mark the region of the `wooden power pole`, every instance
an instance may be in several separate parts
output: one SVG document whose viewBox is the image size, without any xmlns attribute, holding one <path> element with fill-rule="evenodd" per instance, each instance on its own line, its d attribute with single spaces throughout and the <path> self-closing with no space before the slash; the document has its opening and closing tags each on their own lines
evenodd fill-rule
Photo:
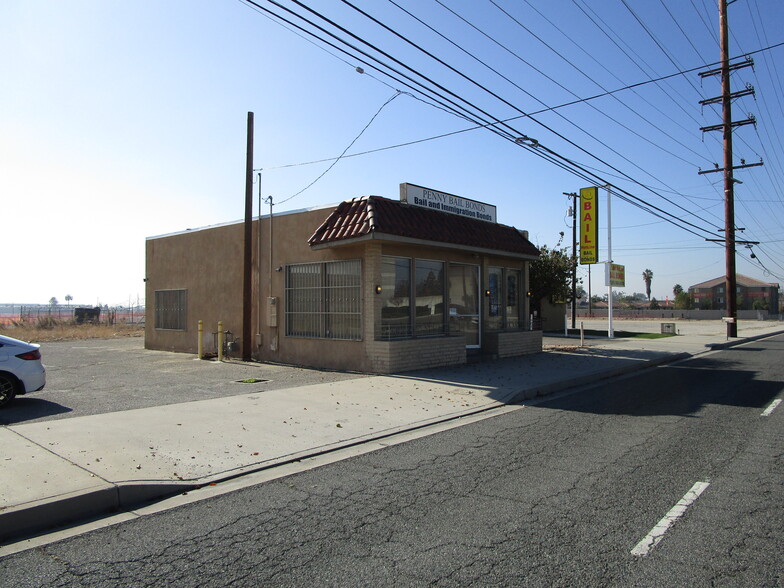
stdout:
<svg viewBox="0 0 784 588">
<path fill-rule="evenodd" d="M 756 123 L 755 119 L 751 117 L 745 120 L 733 122 L 731 112 L 732 100 L 739 97 L 754 94 L 753 88 L 749 87 L 740 92 L 732 93 L 730 75 L 733 70 L 754 65 L 750 59 L 740 63 L 730 64 L 727 5 L 728 0 L 718 0 L 719 10 L 721 63 L 719 68 L 699 73 L 701 77 L 721 75 L 722 94 L 718 97 L 700 101 L 701 106 L 722 103 L 722 124 L 700 128 L 702 132 L 722 130 L 723 136 L 723 167 L 699 172 L 701 174 L 722 171 L 724 176 L 725 232 L 723 241 L 725 245 L 726 269 L 725 279 L 726 303 L 727 337 L 737 337 L 737 292 L 735 250 L 737 242 L 735 238 L 734 185 L 733 169 L 762 165 L 762 163 L 746 165 L 743 160 L 740 166 L 733 166 L 732 132 L 734 127 Z"/>
<path fill-rule="evenodd" d="M 254 112 L 248 112 L 247 127 L 246 181 L 245 200 L 244 245 L 243 284 L 243 310 L 241 347 L 243 361 L 250 361 L 252 357 L 252 238 L 252 220 L 253 198 L 252 190 L 253 184 L 253 150 Z"/>
</svg>

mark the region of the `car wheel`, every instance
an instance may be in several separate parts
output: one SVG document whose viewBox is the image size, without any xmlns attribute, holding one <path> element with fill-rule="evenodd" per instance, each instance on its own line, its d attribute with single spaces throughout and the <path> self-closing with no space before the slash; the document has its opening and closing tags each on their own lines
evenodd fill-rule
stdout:
<svg viewBox="0 0 784 588">
<path fill-rule="evenodd" d="M 0 408 L 2 408 L 12 401 L 16 394 L 16 380 L 9 374 L 0 373 Z"/>
</svg>

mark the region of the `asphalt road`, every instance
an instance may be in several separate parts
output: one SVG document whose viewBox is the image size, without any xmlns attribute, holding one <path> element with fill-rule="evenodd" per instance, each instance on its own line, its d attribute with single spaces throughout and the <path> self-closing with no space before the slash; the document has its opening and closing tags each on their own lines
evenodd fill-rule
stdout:
<svg viewBox="0 0 784 588">
<path fill-rule="evenodd" d="M 784 582 L 781 554 L 784 547 L 784 407 L 772 408 L 784 389 L 784 337 L 780 336 L 610 382 L 468 425 L 239 491 L 13 555 L 0 560 L 0 586 L 394 586 L 781 586 Z"/>
<path fill-rule="evenodd" d="M 146 350 L 141 337 L 43 343 L 41 351 L 47 371 L 47 383 L 44 390 L 16 398 L 7 408 L 0 410 L 0 426 L 113 412 L 243 394 L 275 389 L 362 377 L 367 375 L 357 373 L 311 369 L 277 364 L 234 361 L 224 362 L 195 360 L 195 355 Z M 242 383 L 247 379 L 261 380 L 253 383 Z"/>
</svg>

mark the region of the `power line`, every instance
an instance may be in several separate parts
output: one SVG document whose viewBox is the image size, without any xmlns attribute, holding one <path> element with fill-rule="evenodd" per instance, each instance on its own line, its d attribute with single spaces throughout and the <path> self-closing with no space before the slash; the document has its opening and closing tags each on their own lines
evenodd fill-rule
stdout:
<svg viewBox="0 0 784 588">
<path fill-rule="evenodd" d="M 294 194 L 276 204 L 280 205 L 303 193 L 311 187 L 329 172 L 364 133 L 370 126 L 385 107 L 398 97 L 402 93 L 396 90 L 395 94 L 385 101 L 360 132 L 349 144 L 340 155 L 332 163 L 329 167 L 305 187 Z"/>
<path fill-rule="evenodd" d="M 509 122 L 578 104 L 591 101 L 617 93 L 655 83 L 717 65 L 721 62 L 714 62 L 706 65 L 701 65 L 662 76 L 642 81 L 567 102 L 555 106 L 551 106 L 526 114 L 522 114 L 504 119 L 500 122 Z M 471 127 L 407 142 L 392 145 L 343 156 L 343 158 L 362 156 L 387 150 L 409 146 L 428 141 L 444 138 L 458 134 L 488 127 L 496 123 L 489 123 L 476 125 Z M 354 65 L 337 55 L 324 49 L 319 44 L 312 41 L 295 30 L 286 26 L 277 16 L 270 18 L 268 14 L 260 12 L 261 8 L 245 0 L 237 0 L 310 43 L 326 52 L 354 69 Z M 340 156 L 310 161 L 264 168 L 268 170 L 288 168 L 322 163 L 335 160 Z M 749 55 L 768 51 L 784 44 L 778 43 L 749 53 Z M 365 71 L 361 72 L 391 88 L 392 86 Z M 446 111 L 451 114 L 455 114 L 440 105 L 425 101 L 429 105 Z M 398 91 L 410 97 L 422 101 L 419 97 L 407 92 Z M 680 191 L 670 190 L 672 194 L 683 195 Z M 644 185 L 647 189 L 654 190 L 651 186 Z M 698 198 L 693 195 L 687 198 Z M 318 39 L 326 43 L 322 38 Z"/>
<path fill-rule="evenodd" d="M 642 72 L 650 77 L 652 75 L 642 67 L 641 63 L 654 72 L 654 68 L 648 64 L 646 60 L 639 55 L 630 48 L 632 55 L 620 44 L 621 39 L 612 32 L 612 28 L 607 25 L 596 13 L 589 5 L 582 0 L 585 7 L 581 6 L 580 0 L 571 0 L 575 5 L 603 34 L 608 40 L 612 43 L 626 56 L 628 60 Z M 684 108 L 683 103 L 688 103 L 687 99 L 670 86 L 671 92 L 664 92 L 666 98 L 671 101 L 688 117 L 697 124 L 700 122 L 689 112 Z M 676 93 L 681 97 L 681 101 L 676 100 L 672 95 L 672 92 Z M 594 16 L 588 15 L 589 10 Z M 598 23 L 601 22 L 603 26 Z"/>
<path fill-rule="evenodd" d="M 473 84 L 508 106 L 516 110 L 522 114 L 526 114 L 518 107 L 512 103 L 504 99 L 497 94 L 467 75 L 453 67 L 401 34 L 358 7 L 353 4 L 348 0 L 341 0 L 343 4 L 347 5 L 364 16 L 413 47 L 439 63 L 454 73 Z M 638 185 L 642 185 L 630 176 L 569 139 L 530 115 L 526 117 L 592 158 L 623 175 L 626 179 Z M 690 215 L 704 222 L 710 222 L 701 218 L 689 210 L 683 207 L 663 196 L 662 195 L 651 192 Z M 546 149 L 549 154 L 555 158 L 567 162 L 572 166 L 577 166 L 574 162 L 567 159 L 551 149 L 547 149 L 542 145 L 538 143 L 537 147 Z M 311 9 L 304 5 L 298 0 L 292 1 L 314 14 L 336 26 L 334 23 L 316 11 Z M 463 102 L 470 105 L 477 110 L 485 115 L 490 116 L 487 112 L 477 107 L 465 99 L 458 97 Z M 705 231 L 705 230 L 678 217 L 678 221 L 685 223 L 699 230 Z M 630 197 L 636 200 L 641 200 L 641 199 L 623 190 L 616 186 L 616 189 L 620 190 Z M 378 48 L 364 40 L 360 40 L 369 46 L 373 47 L 375 51 L 380 51 Z M 343 31 L 358 39 L 360 39 L 343 28 L 339 27 Z M 646 206 L 660 210 L 649 203 L 645 203 Z M 418 74 L 432 83 L 435 83 L 426 76 Z M 583 174 L 588 170 L 582 169 Z M 439 88 L 444 88 L 439 85 Z"/>
<path fill-rule="evenodd" d="M 498 4 L 495 0 L 487 0 L 517 25 L 524 30 L 570 66 L 581 75 L 605 91 L 607 89 L 593 77 L 589 75 L 553 47 Z M 711 160 L 692 149 L 662 129 L 660 125 L 656 125 L 646 118 L 642 114 L 614 96 L 616 102 L 679 145 L 696 156 L 710 162 Z M 644 135 L 635 131 L 595 106 L 588 104 L 595 110 L 637 137 L 670 155 L 688 164 L 693 165 L 692 163 L 655 142 Z M 648 175 L 648 173 L 612 148 L 595 138 L 600 143 Z M 548 76 L 551 81 L 570 94 L 577 95 L 568 88 Z M 506 47 L 482 31 L 479 31 L 497 44 L 506 49 Z M 578 128 L 580 127 L 564 117 L 563 118 Z M 536 71 L 545 75 L 540 69 L 533 67 Z M 444 6 L 441 0 L 436 0 L 440 5 Z M 453 10 L 446 8 L 451 12 L 459 17 Z M 516 53 L 509 51 L 514 55 L 522 60 Z"/>
<path fill-rule="evenodd" d="M 447 110 L 467 120 L 472 120 L 477 123 L 476 117 L 480 116 L 487 116 L 490 120 L 485 120 L 480 124 L 489 130 L 510 141 L 516 140 L 515 135 L 524 136 L 504 122 L 490 115 L 482 109 L 478 108 L 470 102 L 464 99 L 439 85 L 429 78 L 413 70 L 398 60 L 393 58 L 373 45 L 357 36 L 352 34 L 328 19 L 324 19 L 337 28 L 345 32 L 364 44 L 383 55 L 390 58 L 397 63 L 408 69 L 431 84 L 431 87 L 426 87 L 409 76 L 405 76 L 408 80 L 418 88 L 416 91 L 427 91 L 427 97 L 438 101 L 441 100 Z M 535 142 L 535 147 L 530 144 L 526 144 L 520 145 L 528 150 L 577 176 L 590 181 L 602 181 L 601 177 L 583 168 L 571 160 L 548 148 L 544 148 L 540 143 Z M 309 21 L 300 15 L 289 10 L 285 9 L 299 18 L 304 20 L 312 26 L 316 26 L 321 30 L 332 36 L 339 42 L 343 43 L 362 54 L 368 56 L 367 52 L 364 52 L 340 38 Z M 632 201 L 649 211 L 657 208 L 629 193 L 625 193 L 630 197 Z M 474 110 L 469 111 L 450 98 L 445 98 L 444 95 L 434 91 L 433 86 L 443 91 L 461 101 L 472 108 Z M 399 71 L 371 56 L 371 58 L 389 71 L 382 71 L 383 74 L 394 78 L 394 74 L 388 72 L 392 71 L 399 75 Z M 686 228 L 671 220 L 677 218 L 669 212 L 661 211 L 672 218 L 666 219 L 670 222 L 681 228 Z M 322 18 L 318 13 L 307 8 L 299 2 L 295 2 L 312 13 Z M 634 182 L 634 179 L 625 174 L 623 175 Z M 610 165 L 605 162 L 598 159 L 605 165 Z M 272 3 L 280 7 L 281 6 L 273 1 Z M 703 231 L 705 230 L 695 226 L 699 230 Z M 660 197 L 656 192 L 651 192 Z M 313 34 L 310 30 L 307 34 Z M 565 141 L 569 140 L 561 136 Z M 682 219 L 676 219 L 682 222 Z M 621 189 L 618 190 L 625 192 Z"/>
</svg>

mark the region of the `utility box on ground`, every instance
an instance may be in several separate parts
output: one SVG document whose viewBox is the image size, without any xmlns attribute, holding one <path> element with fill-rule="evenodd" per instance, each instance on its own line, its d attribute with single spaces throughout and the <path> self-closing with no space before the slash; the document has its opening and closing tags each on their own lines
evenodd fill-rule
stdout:
<svg viewBox="0 0 784 588">
<path fill-rule="evenodd" d="M 677 334 L 676 331 L 676 323 L 661 323 L 661 334 Z"/>
</svg>

